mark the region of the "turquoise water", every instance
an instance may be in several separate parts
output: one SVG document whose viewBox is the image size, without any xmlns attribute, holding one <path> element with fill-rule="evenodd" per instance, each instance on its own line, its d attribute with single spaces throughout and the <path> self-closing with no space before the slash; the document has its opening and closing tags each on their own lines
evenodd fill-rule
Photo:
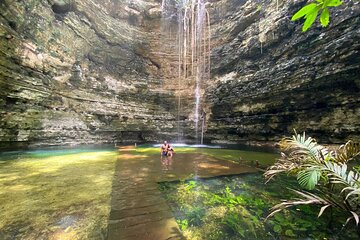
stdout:
<svg viewBox="0 0 360 240">
<path fill-rule="evenodd" d="M 71 147 L 51 147 L 39 149 L 25 150 L 8 151 L 4 151 L 0 152 L 0 161 L 3 160 L 9 160 L 20 159 L 28 157 L 33 158 L 38 158 L 56 156 L 60 156 L 72 154 L 91 152 L 107 151 L 111 151 L 115 150 L 114 146 L 106 145 L 86 145 L 88 146 L 75 147 L 77 148 Z"/>
</svg>

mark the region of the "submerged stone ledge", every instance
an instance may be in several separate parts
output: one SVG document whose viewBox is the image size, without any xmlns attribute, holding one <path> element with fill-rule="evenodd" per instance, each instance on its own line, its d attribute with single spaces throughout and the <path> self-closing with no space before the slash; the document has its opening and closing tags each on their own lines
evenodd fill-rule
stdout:
<svg viewBox="0 0 360 240">
<path fill-rule="evenodd" d="M 162 159 L 156 154 L 146 156 L 133 154 L 129 152 L 119 155 L 116 165 L 112 188 L 111 198 L 111 207 L 108 230 L 108 239 L 145 239 L 150 240 L 173 239 L 184 239 L 180 231 L 173 215 L 166 201 L 158 188 L 158 182 L 183 180 L 194 178 L 208 178 L 220 176 L 233 175 L 258 172 L 257 168 L 252 167 L 230 161 L 219 159 L 199 153 L 177 153 L 173 158 Z"/>
</svg>

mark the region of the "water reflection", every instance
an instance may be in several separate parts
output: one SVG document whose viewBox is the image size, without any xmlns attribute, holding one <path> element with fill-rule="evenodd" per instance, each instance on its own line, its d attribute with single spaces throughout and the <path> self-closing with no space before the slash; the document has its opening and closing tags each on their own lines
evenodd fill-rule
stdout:
<svg viewBox="0 0 360 240">
<path fill-rule="evenodd" d="M 160 161 L 162 166 L 162 170 L 165 171 L 172 170 L 173 158 L 173 156 L 161 156 Z"/>
</svg>

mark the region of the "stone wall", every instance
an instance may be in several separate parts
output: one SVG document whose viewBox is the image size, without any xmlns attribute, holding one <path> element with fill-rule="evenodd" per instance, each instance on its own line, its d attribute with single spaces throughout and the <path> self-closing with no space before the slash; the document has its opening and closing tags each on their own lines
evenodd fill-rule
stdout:
<svg viewBox="0 0 360 240">
<path fill-rule="evenodd" d="M 331 22 L 327 28 L 321 28 L 318 22 L 305 33 L 301 33 L 302 21 L 290 22 L 291 16 L 304 5 L 306 1 L 277 1 L 265 1 L 225 0 L 221 1 L 213 1 L 211 5 L 213 36 L 212 67 L 212 80 L 208 82 L 207 101 L 210 117 L 207 124 L 207 139 L 214 141 L 273 141 L 293 133 L 293 128 L 300 132 L 304 131 L 324 142 L 340 143 L 348 139 L 360 140 L 360 47 L 360 5 L 353 1 L 344 1 L 343 7 L 331 9 Z"/>
<path fill-rule="evenodd" d="M 5 0 L 0 3 L 0 142 L 4 143 L 22 142 L 26 144 L 37 145 L 158 141 L 176 136 L 176 107 L 174 92 L 169 81 L 171 77 L 167 57 L 159 53 L 161 47 L 160 30 L 161 10 L 159 1 L 119 1 L 113 0 L 91 1 L 69 0 L 37 0 L 17 1 Z"/>
</svg>

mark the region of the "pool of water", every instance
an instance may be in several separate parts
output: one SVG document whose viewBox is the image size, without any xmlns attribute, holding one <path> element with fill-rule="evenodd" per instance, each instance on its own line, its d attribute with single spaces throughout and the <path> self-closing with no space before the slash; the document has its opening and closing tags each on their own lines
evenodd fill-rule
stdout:
<svg viewBox="0 0 360 240">
<path fill-rule="evenodd" d="M 312 221 L 302 220 L 295 224 L 295 218 L 291 215 L 279 215 L 265 224 L 263 220 L 271 206 L 287 196 L 284 186 L 289 186 L 285 180 L 274 185 L 264 185 L 262 174 L 255 167 L 265 167 L 273 163 L 278 156 L 276 153 L 223 148 L 199 148 L 192 146 L 177 146 L 172 159 L 161 159 L 159 146 L 140 146 L 123 152 L 108 146 L 96 147 L 89 146 L 80 148 L 57 148 L 4 152 L 0 153 L 0 239 L 101 239 L 106 238 L 111 208 L 111 199 L 115 178 L 114 173 L 127 167 L 127 172 L 133 175 L 140 174 L 136 179 L 159 182 L 167 200 L 171 205 L 180 227 L 189 239 L 238 239 L 244 237 L 263 238 L 291 238 L 295 235 L 303 236 L 324 231 L 324 237 L 330 236 L 324 225 L 317 224 L 321 219 L 315 221 L 316 215 L 309 215 Z M 237 197 L 238 204 L 220 205 L 223 194 Z M 229 177 L 217 177 L 215 176 L 231 173 L 236 163 L 242 164 L 238 170 L 244 175 Z M 199 175 L 198 179 L 194 173 L 194 168 Z M 193 183 L 185 179 L 196 179 Z M 201 176 L 216 178 L 202 179 Z M 239 218 L 245 221 L 238 224 Z M 188 207 L 195 206 L 194 210 Z"/>
<path fill-rule="evenodd" d="M 342 230 L 342 224 L 346 221 L 346 217 L 333 211 L 333 217 L 326 213 L 320 218 L 316 218 L 320 207 L 312 206 L 303 206 L 280 212 L 271 217 L 266 222 L 265 220 L 270 208 L 284 200 L 298 197 L 288 188 L 298 189 L 298 185 L 295 179 L 284 176 L 265 185 L 262 173 L 251 173 L 234 176 L 217 178 L 182 181 L 174 183 L 162 182 L 159 186 L 168 202 L 183 233 L 187 239 L 225 240 L 246 239 L 359 239 L 354 225 L 349 225 Z"/>
<path fill-rule="evenodd" d="M 0 154 L 0 239 L 102 239 L 106 232 L 108 215 L 110 210 L 109 206 L 112 181 L 117 152 L 107 148 L 90 149 L 86 148 L 67 148 L 65 149 L 56 149 L 4 152 Z"/>
</svg>

